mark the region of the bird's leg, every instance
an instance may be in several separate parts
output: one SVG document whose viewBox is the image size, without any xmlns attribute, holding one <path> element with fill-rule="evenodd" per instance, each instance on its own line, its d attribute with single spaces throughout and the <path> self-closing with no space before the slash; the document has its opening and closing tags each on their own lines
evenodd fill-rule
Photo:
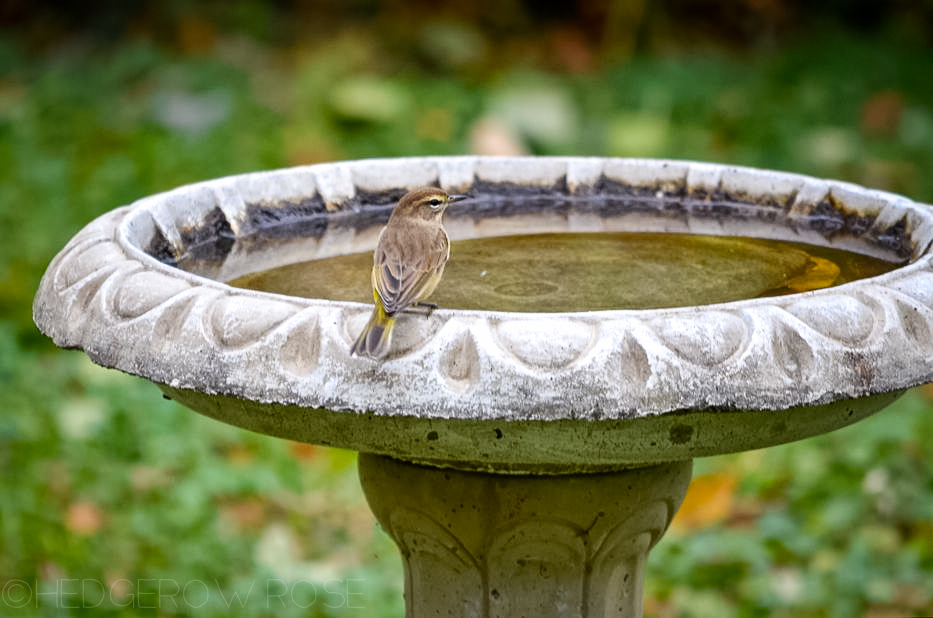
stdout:
<svg viewBox="0 0 933 618">
<path fill-rule="evenodd" d="M 438 308 L 437 304 L 418 301 L 408 307 L 403 311 L 410 313 L 416 313 L 428 317 Z"/>
</svg>

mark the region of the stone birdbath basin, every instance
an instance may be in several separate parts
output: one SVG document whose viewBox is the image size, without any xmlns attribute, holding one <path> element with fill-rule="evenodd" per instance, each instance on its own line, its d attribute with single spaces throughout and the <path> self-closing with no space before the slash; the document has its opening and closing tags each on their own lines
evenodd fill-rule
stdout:
<svg viewBox="0 0 933 618">
<path fill-rule="evenodd" d="M 643 573 L 648 551 L 665 532 L 689 485 L 692 458 L 763 447 L 804 438 L 854 423 L 886 406 L 907 388 L 933 380 L 933 214 L 925 207 L 899 196 L 805 176 L 692 162 L 590 158 L 438 157 L 341 162 L 222 178 L 159 194 L 105 214 L 78 233 L 50 265 L 34 302 L 34 321 L 61 347 L 82 349 L 97 363 L 151 380 L 170 398 L 213 418 L 272 436 L 357 450 L 361 482 L 375 515 L 402 551 L 408 616 L 640 616 Z M 431 314 L 401 317 L 389 357 L 377 362 L 348 353 L 368 314 L 368 255 L 393 205 L 405 191 L 424 184 L 472 196 L 448 210 L 446 227 L 454 243 L 447 273 L 433 300 L 442 306 Z M 888 272 L 821 289 L 778 295 L 767 268 L 794 252 L 770 246 L 779 240 L 844 250 L 887 263 Z M 680 234 L 646 270 L 632 271 L 637 260 L 601 256 L 589 271 L 574 270 L 602 240 L 620 232 Z M 306 262 L 276 293 L 228 285 Z M 682 256 L 703 243 L 740 243 L 719 251 L 725 262 Z M 519 237 L 542 234 L 546 241 L 524 258 Z M 340 272 L 332 261 L 359 253 L 361 267 Z M 555 257 L 549 246 L 572 236 L 578 242 Z M 323 293 L 299 294 L 313 276 L 323 281 Z M 814 256 L 803 268 L 820 274 L 823 262 Z M 342 286 L 352 288 L 348 298 L 326 296 Z M 785 281 L 784 292 L 802 289 Z"/>
</svg>

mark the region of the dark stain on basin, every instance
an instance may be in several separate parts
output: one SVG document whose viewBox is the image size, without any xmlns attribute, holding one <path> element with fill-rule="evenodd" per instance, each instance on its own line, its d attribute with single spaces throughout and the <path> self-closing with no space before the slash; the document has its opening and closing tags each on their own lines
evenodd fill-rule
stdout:
<svg viewBox="0 0 933 618">
<path fill-rule="evenodd" d="M 911 239 L 909 222 L 906 214 L 888 227 L 879 229 L 875 227 L 878 215 L 852 212 L 844 205 L 833 199 L 825 199 L 818 203 L 800 222 L 808 228 L 817 232 L 829 240 L 835 240 L 841 237 L 848 237 L 856 239 L 863 239 L 876 246 L 892 253 L 902 260 L 908 260 L 916 251 L 915 243 Z"/>
<path fill-rule="evenodd" d="M 149 255 L 161 262 L 173 266 L 177 266 L 177 257 L 170 243 L 160 228 L 156 225 L 154 232 L 144 250 Z"/>
<path fill-rule="evenodd" d="M 882 230 L 877 224 L 877 213 L 855 212 L 832 195 L 813 205 L 809 212 L 791 214 L 797 195 L 747 195 L 740 192 L 698 188 L 687 192 L 686 180 L 664 179 L 645 185 L 627 185 L 602 176 L 591 185 L 569 189 L 566 177 L 561 177 L 550 186 L 534 186 L 511 183 L 498 183 L 476 179 L 466 192 L 472 197 L 468 207 L 451 209 L 447 215 L 450 220 L 466 219 L 477 221 L 533 215 L 551 215 L 566 219 L 575 214 L 607 219 L 643 215 L 686 222 L 697 220 L 766 222 L 771 225 L 814 231 L 833 242 L 841 238 L 850 238 L 868 243 L 890 254 L 892 261 L 905 262 L 918 251 L 907 215 Z M 236 243 L 238 253 L 247 255 L 290 239 L 321 238 L 330 231 L 341 229 L 361 231 L 377 228 L 385 224 L 394 205 L 406 190 L 397 188 L 376 192 L 361 191 L 341 204 L 329 204 L 318 194 L 291 201 L 252 203 L 245 206 L 239 226 L 232 226 L 221 209 L 216 206 L 198 223 L 179 230 L 180 250 L 157 228 L 146 247 L 147 253 L 164 263 L 200 272 L 223 263 Z M 237 228 L 240 236 L 234 237 L 233 228 Z"/>
<path fill-rule="evenodd" d="M 781 200 L 772 195 L 753 195 L 742 192 L 726 191 L 719 188 L 714 189 L 696 188 L 689 192 L 689 197 L 693 200 L 706 202 L 714 204 L 752 204 L 775 211 L 785 211 L 790 209 L 796 194 Z"/>
<path fill-rule="evenodd" d="M 193 264 L 203 264 L 218 265 L 223 263 L 238 240 L 224 212 L 219 207 L 215 207 L 195 225 L 182 227 L 178 230 L 180 239 L 180 248 L 174 248 L 158 226 L 146 247 L 147 253 L 162 262 L 174 266 Z"/>
<path fill-rule="evenodd" d="M 501 183 L 485 181 L 475 177 L 472 186 L 468 192 L 471 196 L 479 198 L 490 196 L 506 198 L 526 198 L 538 196 L 552 197 L 557 196 L 569 196 L 570 192 L 565 177 L 562 176 L 550 186 L 532 185 L 523 185 L 518 183 L 506 182 Z"/>
<path fill-rule="evenodd" d="M 674 444 L 682 445 L 691 441 L 695 431 L 693 426 L 685 424 L 676 424 L 671 427 L 669 433 L 670 441 Z"/>
<path fill-rule="evenodd" d="M 186 253 L 191 259 L 215 262 L 222 262 L 228 255 L 236 240 L 233 230 L 225 214 L 219 207 L 214 207 L 202 221 L 201 225 L 180 230 L 182 243 Z"/>
<path fill-rule="evenodd" d="M 297 202 L 247 204 L 245 211 L 243 231 L 246 237 L 260 232 L 267 237 L 322 236 L 327 227 L 327 209 L 323 199 L 316 194 Z"/>
<path fill-rule="evenodd" d="M 905 215 L 895 223 L 889 227 L 876 233 L 873 240 L 880 247 L 895 254 L 904 261 L 908 260 L 915 252 L 918 249 L 912 241 L 910 236 L 907 216 Z"/>
<path fill-rule="evenodd" d="M 660 197 L 673 198 L 681 198 L 686 196 L 686 188 L 684 183 L 680 182 L 674 191 L 667 188 L 670 181 L 660 180 L 654 184 L 644 185 L 631 185 L 623 183 L 601 176 L 594 185 L 592 193 L 598 195 L 603 195 L 642 198 L 656 198 Z"/>
</svg>

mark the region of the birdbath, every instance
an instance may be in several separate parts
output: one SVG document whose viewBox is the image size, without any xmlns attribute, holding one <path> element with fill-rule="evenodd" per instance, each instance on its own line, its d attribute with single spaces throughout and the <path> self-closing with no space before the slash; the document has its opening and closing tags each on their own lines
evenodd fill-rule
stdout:
<svg viewBox="0 0 933 618">
<path fill-rule="evenodd" d="M 885 407 L 906 389 L 933 379 L 933 214 L 906 198 L 844 183 L 771 171 L 680 161 L 560 157 L 430 157 L 341 162 L 221 178 L 151 196 L 103 215 L 78 233 L 51 263 L 34 301 L 34 321 L 58 346 L 83 349 L 96 363 L 152 380 L 168 397 L 211 417 L 264 434 L 359 451 L 359 478 L 376 517 L 402 550 L 408 616 L 640 616 L 644 561 L 678 509 L 690 480 L 692 458 L 783 444 L 851 424 Z M 349 348 L 369 316 L 368 272 L 378 233 L 401 194 L 425 184 L 473 196 L 448 210 L 446 226 L 454 245 L 447 273 L 433 298 L 442 306 L 429 315 L 402 315 L 388 356 L 379 361 L 351 356 Z M 816 251 L 840 249 L 887 263 L 887 272 L 829 287 L 781 295 L 757 279 L 786 251 L 755 258 L 760 244 L 802 242 Z M 586 275 L 575 270 L 606 237 L 627 232 L 666 234 L 675 248 L 662 250 L 661 270 L 625 280 L 635 261 L 603 257 Z M 273 293 L 228 284 L 303 264 L 304 272 Z M 705 258 L 683 260 L 684 252 L 709 243 L 738 243 L 704 271 Z M 519 242 L 536 234 L 545 252 L 514 255 Z M 331 270 L 331 261 L 362 253 L 359 270 Z M 315 276 L 324 282 L 324 293 L 300 296 L 301 286 Z M 619 291 L 649 305 L 603 305 Z M 569 238 L 582 239 L 556 258 L 546 250 Z M 664 286 L 675 288 L 673 300 L 650 300 Z M 784 292 L 803 289 L 784 271 Z M 326 293 L 350 285 L 350 299 Z M 806 262 L 819 280 L 820 257 Z"/>
</svg>

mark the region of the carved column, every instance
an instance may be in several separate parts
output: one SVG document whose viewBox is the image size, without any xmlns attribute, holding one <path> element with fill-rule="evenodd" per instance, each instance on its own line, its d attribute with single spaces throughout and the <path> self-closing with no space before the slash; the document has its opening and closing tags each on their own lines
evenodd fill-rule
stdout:
<svg viewBox="0 0 933 618">
<path fill-rule="evenodd" d="M 375 455 L 360 454 L 359 467 L 362 485 L 374 514 L 401 550 L 405 567 L 405 593 L 408 617 L 440 616 L 488 618 L 525 616 L 539 618 L 629 618 L 642 616 L 642 584 L 647 553 L 661 537 L 681 503 L 690 480 L 692 463 L 687 461 L 598 474 L 544 476 L 491 474 L 426 467 Z"/>
</svg>

